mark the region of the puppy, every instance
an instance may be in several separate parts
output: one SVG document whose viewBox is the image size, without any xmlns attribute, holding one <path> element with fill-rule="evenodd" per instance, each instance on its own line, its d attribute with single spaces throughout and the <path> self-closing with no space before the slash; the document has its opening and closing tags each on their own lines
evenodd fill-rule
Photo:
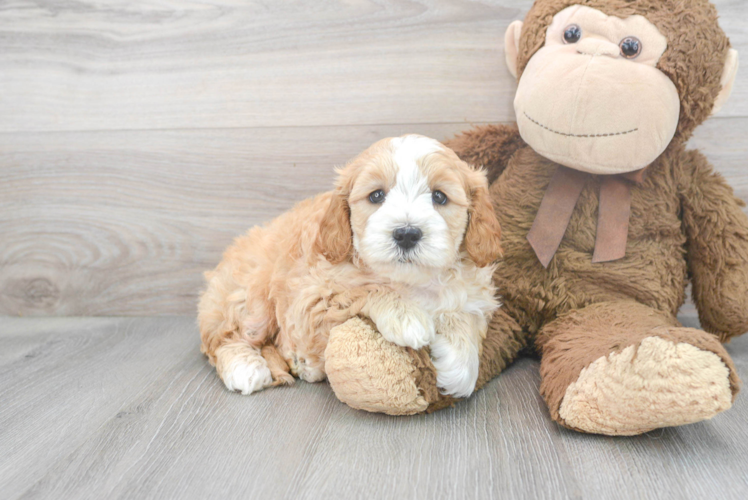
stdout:
<svg viewBox="0 0 748 500">
<path fill-rule="evenodd" d="M 396 344 L 418 349 L 429 345 L 441 392 L 461 398 L 472 394 L 478 375 L 480 351 L 491 313 L 498 307 L 492 282 L 493 262 L 500 254 L 500 228 L 489 198 L 486 175 L 462 162 L 455 153 L 431 138 L 410 135 L 380 140 L 340 170 L 334 191 L 307 200 L 263 227 L 255 227 L 234 242 L 214 271 L 205 274 L 209 284 L 198 305 L 202 347 L 228 389 L 248 394 L 269 386 L 293 382 L 291 374 L 311 383 L 325 379 L 324 354 L 330 329 L 357 315 L 370 318 L 384 338 Z"/>
</svg>

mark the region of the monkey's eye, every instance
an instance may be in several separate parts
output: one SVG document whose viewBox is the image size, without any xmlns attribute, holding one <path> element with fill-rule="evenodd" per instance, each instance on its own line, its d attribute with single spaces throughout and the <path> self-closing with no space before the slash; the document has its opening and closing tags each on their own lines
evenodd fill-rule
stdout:
<svg viewBox="0 0 748 500">
<path fill-rule="evenodd" d="M 378 204 L 383 202 L 385 198 L 385 194 L 383 190 L 379 189 L 380 190 L 373 191 L 369 196 L 369 201 L 374 204 Z"/>
<path fill-rule="evenodd" d="M 576 43 L 580 40 L 582 35 L 582 31 L 580 27 L 576 24 L 572 24 L 565 29 L 564 35 L 564 39 L 565 43 L 571 44 Z"/>
<path fill-rule="evenodd" d="M 626 37 L 621 41 L 619 45 L 621 50 L 621 54 L 626 58 L 631 59 L 635 58 L 641 53 L 642 47 L 640 40 L 635 37 Z"/>
<path fill-rule="evenodd" d="M 442 192 L 437 190 L 432 193 L 432 199 L 434 203 L 441 205 L 445 205 L 448 201 L 447 196 Z"/>
</svg>

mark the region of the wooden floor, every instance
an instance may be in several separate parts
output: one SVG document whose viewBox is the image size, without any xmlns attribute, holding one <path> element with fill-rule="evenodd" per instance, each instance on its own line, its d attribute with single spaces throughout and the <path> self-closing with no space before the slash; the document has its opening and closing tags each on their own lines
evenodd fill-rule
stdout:
<svg viewBox="0 0 748 500">
<path fill-rule="evenodd" d="M 511 21 L 524 18 L 532 0 L 0 0 L 0 316 L 0 362 L 0 499 L 207 498 L 748 498 L 748 395 L 741 396 L 733 409 L 709 422 L 620 439 L 576 434 L 552 424 L 538 392 L 537 362 L 523 358 L 467 402 L 433 415 L 401 419 L 357 412 L 338 402 L 326 384 L 299 384 L 246 397 L 226 392 L 200 353 L 194 312 L 204 270 L 214 267 L 232 238 L 332 185 L 333 170 L 379 138 L 416 132 L 443 140 L 475 124 L 512 122 L 515 82 L 504 67 L 503 33 Z M 699 128 L 689 144 L 700 149 L 748 202 L 748 65 L 742 64 L 732 97 L 720 113 Z M 744 59 L 748 54 L 748 1 L 715 0 L 724 30 Z M 728 346 L 744 379 L 748 379 L 748 336 Z"/>
<path fill-rule="evenodd" d="M 198 334 L 193 317 L 150 318 L 0 318 L 0 498 L 92 499 L 319 498 L 525 498 L 529 499 L 600 498 L 699 498 L 748 499 L 748 396 L 739 397 L 733 408 L 709 421 L 630 438 L 597 437 L 568 431 L 551 422 L 538 392 L 538 363 L 523 358 L 473 397 L 451 409 L 424 416 L 393 417 L 356 411 L 337 401 L 327 383 L 271 389 L 248 397 L 226 391 L 198 348 Z M 748 379 L 748 336 L 727 346 L 743 379 Z"/>
</svg>

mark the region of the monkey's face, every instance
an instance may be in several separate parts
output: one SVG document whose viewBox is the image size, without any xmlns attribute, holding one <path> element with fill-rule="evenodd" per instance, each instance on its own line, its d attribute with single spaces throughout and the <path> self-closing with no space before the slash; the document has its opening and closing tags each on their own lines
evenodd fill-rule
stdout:
<svg viewBox="0 0 748 500">
<path fill-rule="evenodd" d="M 532 56 L 521 77 L 514 103 L 520 132 L 524 140 L 541 155 L 568 167 L 595 174 L 615 174 L 636 171 L 649 165 L 665 150 L 675 134 L 679 119 L 680 101 L 676 86 L 656 66 L 667 47 L 667 40 L 652 23 L 642 16 L 634 16 L 624 19 L 608 16 L 595 9 L 578 5 L 567 8 L 555 15 L 546 33 L 545 45 Z"/>
</svg>

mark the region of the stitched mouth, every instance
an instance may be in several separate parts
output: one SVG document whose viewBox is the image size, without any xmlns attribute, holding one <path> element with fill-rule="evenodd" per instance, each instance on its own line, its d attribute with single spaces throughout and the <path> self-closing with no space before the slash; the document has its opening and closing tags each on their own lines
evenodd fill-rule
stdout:
<svg viewBox="0 0 748 500">
<path fill-rule="evenodd" d="M 612 133 L 596 134 L 574 134 L 561 132 L 550 128 L 537 121 L 524 112 L 524 114 L 531 122 L 552 133 L 566 137 L 587 138 L 609 137 L 614 136 L 618 136 L 630 134 L 639 130 L 636 128 L 626 131 Z"/>
</svg>

